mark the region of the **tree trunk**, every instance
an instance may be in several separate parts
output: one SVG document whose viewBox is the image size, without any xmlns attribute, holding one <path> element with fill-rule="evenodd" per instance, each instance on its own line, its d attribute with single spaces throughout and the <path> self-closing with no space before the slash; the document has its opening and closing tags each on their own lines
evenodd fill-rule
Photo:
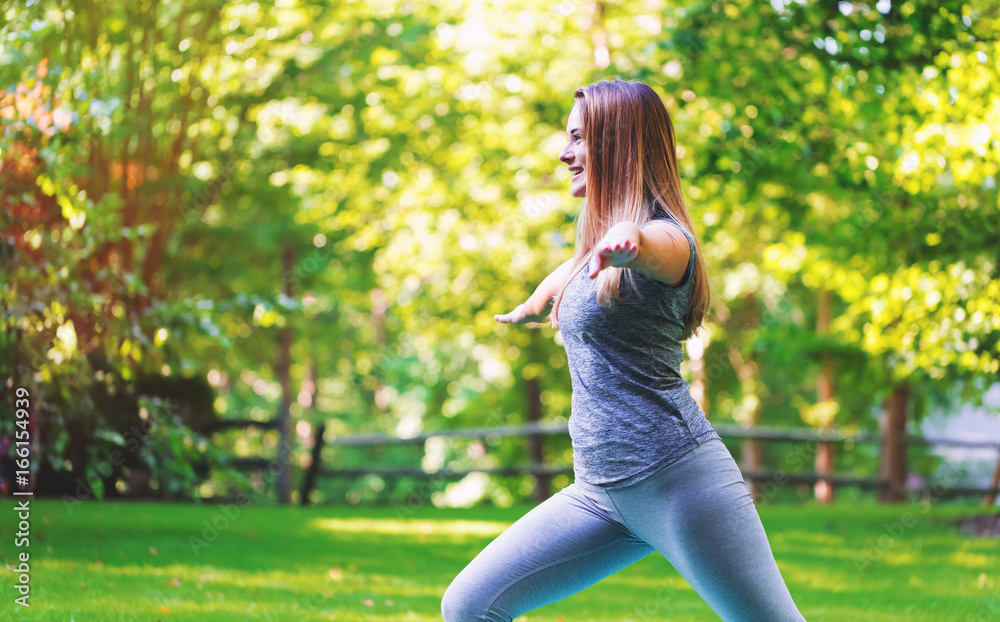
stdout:
<svg viewBox="0 0 1000 622">
<path fill-rule="evenodd" d="M 983 500 L 983 505 L 990 507 L 995 506 L 997 499 L 997 494 L 996 490 L 1000 487 L 1000 458 L 998 458 L 997 465 L 994 472 L 991 485 L 990 487 L 994 492 L 987 493 Z"/>
<path fill-rule="evenodd" d="M 817 382 L 817 402 L 826 402 L 834 399 L 833 380 L 833 367 L 830 361 L 830 352 L 822 352 L 823 364 Z M 815 462 L 815 470 L 818 475 L 825 475 L 832 476 L 834 471 L 834 452 L 835 446 L 830 442 L 819 442 Z M 818 304 L 817 334 L 825 335 L 828 331 L 830 320 L 830 292 L 824 288 L 819 291 Z M 832 503 L 834 498 L 834 489 L 831 483 L 824 481 L 817 481 L 814 487 L 814 496 L 820 503 L 827 504 Z M 822 430 L 831 432 L 835 425 L 831 420 Z"/>
<path fill-rule="evenodd" d="M 594 61 L 597 68 L 602 69 L 606 69 L 610 63 L 610 57 L 606 34 L 603 22 L 603 15 L 605 7 L 603 0 L 596 0 L 592 3 L 589 28 L 593 47 Z"/>
<path fill-rule="evenodd" d="M 370 297 L 372 303 L 371 316 L 375 332 L 375 344 L 379 351 L 379 362 L 384 361 L 388 356 L 386 351 L 388 339 L 385 322 L 388 303 L 381 288 L 376 288 L 371 291 Z M 383 374 L 377 371 L 373 373 L 376 385 L 373 394 L 373 401 L 379 413 L 388 413 L 390 406 L 387 389 L 383 382 Z"/>
<path fill-rule="evenodd" d="M 898 503 L 906 500 L 905 482 L 907 475 L 906 436 L 906 424 L 910 393 L 910 388 L 907 383 L 894 388 L 892 394 L 882 403 L 885 414 L 883 429 L 883 438 L 881 458 L 881 476 L 888 481 L 888 488 L 881 491 L 879 500 L 884 503 Z"/>
<path fill-rule="evenodd" d="M 529 423 L 536 423 L 541 420 L 542 410 L 541 393 L 539 379 L 535 377 L 526 380 L 527 406 L 527 419 Z M 542 435 L 532 433 L 529 437 L 529 451 L 532 464 L 540 467 L 544 465 L 544 439 Z M 538 503 L 548 499 L 551 494 L 550 479 L 548 475 L 536 475 L 536 486 L 535 493 Z"/>
<path fill-rule="evenodd" d="M 291 430 L 290 406 L 293 398 L 290 374 L 292 335 L 291 322 L 287 320 L 279 335 L 279 357 L 275 369 L 282 390 L 278 419 L 279 442 L 278 459 L 279 468 L 277 473 L 276 490 L 279 505 L 287 505 L 290 501 L 290 494 L 292 482 L 291 473 L 291 448 L 294 440 Z M 282 250 L 282 272 L 285 295 L 291 298 L 293 294 L 294 247 L 287 243 Z"/>
<path fill-rule="evenodd" d="M 707 419 L 709 418 L 709 407 L 707 389 L 707 376 L 704 356 L 708 343 L 708 338 L 705 331 L 701 331 L 698 335 L 684 342 L 688 360 L 688 367 L 691 372 L 692 380 L 690 384 L 691 395 Z"/>
<path fill-rule="evenodd" d="M 763 445 L 759 439 L 743 439 L 741 442 L 741 456 L 740 467 L 741 471 L 757 472 L 762 470 L 763 460 Z M 747 489 L 755 503 L 762 501 L 760 484 L 756 479 L 752 479 L 747 482 Z"/>
<path fill-rule="evenodd" d="M 749 428 L 755 426 L 759 421 L 763 396 L 763 387 L 758 378 L 759 367 L 753 358 L 744 359 L 736 347 L 731 347 L 729 351 L 729 357 L 740 381 L 742 393 L 745 401 L 749 398 L 754 405 L 744 414 L 740 422 L 743 427 Z M 746 471 L 759 471 L 763 470 L 764 447 L 760 439 L 748 439 L 741 441 L 741 454 L 740 469 Z M 759 481 L 751 479 L 747 484 L 747 489 L 753 500 L 758 503 L 762 499 Z M 747 312 L 746 316 L 751 321 L 756 321 L 756 314 Z"/>
<path fill-rule="evenodd" d="M 310 409 L 315 409 L 318 391 L 318 372 L 315 360 L 310 360 L 309 373 L 308 377 L 303 383 L 303 390 L 306 396 L 306 402 L 303 406 Z"/>
</svg>

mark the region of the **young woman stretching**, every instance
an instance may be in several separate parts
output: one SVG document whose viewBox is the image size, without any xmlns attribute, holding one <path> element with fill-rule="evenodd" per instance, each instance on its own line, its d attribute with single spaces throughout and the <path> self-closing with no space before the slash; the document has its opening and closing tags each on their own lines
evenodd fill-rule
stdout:
<svg viewBox="0 0 1000 622">
<path fill-rule="evenodd" d="M 575 255 L 549 275 L 526 302 L 495 320 L 511 323 L 550 321 L 561 329 L 573 387 L 569 428 L 574 454 L 574 482 L 531 510 L 485 547 L 452 582 L 441 599 L 445 622 L 508 622 L 526 612 L 574 594 L 658 550 L 724 622 L 803 622 L 777 566 L 765 532 L 736 462 L 690 394 L 690 386 L 680 375 L 681 343 L 701 326 L 710 297 L 707 271 L 680 188 L 673 124 L 660 98 L 647 84 L 615 78 L 577 89 L 567 128 L 568 143 L 558 157 L 573 171 L 571 196 L 586 197 L 578 217 Z"/>
</svg>

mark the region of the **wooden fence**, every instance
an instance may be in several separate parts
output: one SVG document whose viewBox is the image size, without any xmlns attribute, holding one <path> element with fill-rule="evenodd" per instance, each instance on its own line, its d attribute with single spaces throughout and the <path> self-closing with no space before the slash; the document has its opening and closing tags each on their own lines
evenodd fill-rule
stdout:
<svg viewBox="0 0 1000 622">
<path fill-rule="evenodd" d="M 472 468 L 464 471 L 440 470 L 429 473 L 419 468 L 357 468 L 323 469 L 322 455 L 326 425 L 320 423 L 315 432 L 311 463 L 304 475 L 300 498 L 301 505 L 308 505 L 317 480 L 322 477 L 358 477 L 372 474 L 384 477 L 426 477 L 458 479 L 474 472 L 502 475 L 533 474 L 540 480 L 536 492 L 549 490 L 548 481 L 555 475 L 573 473 L 572 466 L 545 465 L 538 452 L 530 452 L 533 458 L 532 464 L 519 466 Z M 445 430 L 403 438 L 380 435 L 362 435 L 337 438 L 329 444 L 335 446 L 377 446 L 422 443 L 431 438 L 442 437 L 478 438 L 520 436 L 536 439 L 549 435 L 568 435 L 568 424 L 554 425 L 534 422 L 523 425 Z M 812 430 L 747 427 L 736 425 L 712 424 L 723 439 L 761 440 L 765 442 L 822 443 L 885 444 L 884 435 L 864 432 L 851 434 L 839 433 L 832 434 Z M 808 473 L 790 473 L 780 470 L 745 470 L 740 468 L 745 482 L 756 490 L 757 486 L 814 484 L 823 481 L 834 487 L 848 486 L 894 492 L 902 496 L 907 492 L 904 481 L 891 481 L 886 478 L 864 478 L 845 475 Z M 898 439 L 899 445 L 946 445 L 970 448 L 987 448 L 1000 451 L 1000 443 L 906 435 Z M 995 476 L 992 488 L 975 488 L 951 486 L 935 487 L 932 494 L 937 498 L 977 495 L 987 495 L 986 499 L 995 498 L 999 491 Z"/>
</svg>

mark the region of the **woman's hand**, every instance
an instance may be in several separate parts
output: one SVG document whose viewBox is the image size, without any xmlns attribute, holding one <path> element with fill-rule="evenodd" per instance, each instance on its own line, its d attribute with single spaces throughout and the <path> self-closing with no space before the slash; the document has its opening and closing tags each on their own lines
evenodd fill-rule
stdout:
<svg viewBox="0 0 1000 622">
<path fill-rule="evenodd" d="M 524 324 L 542 322 L 546 320 L 549 315 L 542 315 L 529 310 L 526 304 L 520 304 L 511 313 L 494 315 L 494 319 L 499 322 L 506 323 Z"/>
<path fill-rule="evenodd" d="M 638 256 L 638 244 L 630 239 L 627 235 L 610 232 L 595 248 L 588 266 L 588 278 L 593 279 L 604 269 L 610 267 L 624 267 Z"/>
</svg>

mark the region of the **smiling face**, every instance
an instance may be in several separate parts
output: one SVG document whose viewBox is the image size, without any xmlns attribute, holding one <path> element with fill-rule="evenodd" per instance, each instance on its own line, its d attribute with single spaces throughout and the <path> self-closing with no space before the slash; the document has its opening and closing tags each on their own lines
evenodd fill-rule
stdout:
<svg viewBox="0 0 1000 622">
<path fill-rule="evenodd" d="M 578 105 L 574 105 L 568 119 L 567 128 L 567 144 L 559 155 L 559 159 L 567 164 L 573 176 L 571 180 L 571 195 L 576 198 L 586 197 L 587 149 L 582 136 L 582 124 Z"/>
</svg>

